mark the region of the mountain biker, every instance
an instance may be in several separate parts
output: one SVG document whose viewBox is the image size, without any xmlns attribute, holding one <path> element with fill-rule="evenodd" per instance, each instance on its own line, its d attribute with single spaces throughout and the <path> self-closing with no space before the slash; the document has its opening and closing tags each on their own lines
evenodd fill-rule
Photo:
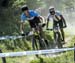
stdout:
<svg viewBox="0 0 75 63">
<path fill-rule="evenodd" d="M 52 6 L 49 8 L 49 13 L 47 19 L 47 29 L 48 27 L 48 26 L 50 18 L 52 18 L 53 22 L 53 27 L 54 29 L 57 25 L 58 23 L 60 28 L 62 38 L 62 42 L 65 43 L 65 39 L 64 32 L 63 28 L 67 27 L 65 20 L 61 13 L 60 13 L 54 10 L 56 9 Z M 53 32 L 54 34 L 54 39 L 55 37 L 55 32 Z"/>
<path fill-rule="evenodd" d="M 23 5 L 21 9 L 23 13 L 21 15 L 21 20 L 20 29 L 22 36 L 24 33 L 24 22 L 27 21 L 28 21 L 31 28 L 33 30 L 36 26 L 37 25 L 42 21 L 39 21 L 43 19 L 42 18 L 37 12 L 33 10 L 29 10 L 28 6 L 26 5 L 24 5 L 24 7 Z"/>
<path fill-rule="evenodd" d="M 31 28 L 32 33 L 31 34 L 36 31 L 36 29 L 39 25 L 39 24 L 43 22 L 40 22 L 44 19 L 34 10 L 29 10 L 28 6 L 27 5 L 23 5 L 25 6 L 22 6 L 21 11 L 22 9 L 21 20 L 20 29 L 22 37 L 23 36 L 25 36 L 24 31 L 24 22 L 27 21 L 29 22 L 29 25 Z M 36 45 L 34 41 L 34 39 L 32 39 L 32 46 L 34 50 L 34 47 L 36 47 Z M 33 38 L 33 37 L 32 36 L 32 38 Z"/>
</svg>

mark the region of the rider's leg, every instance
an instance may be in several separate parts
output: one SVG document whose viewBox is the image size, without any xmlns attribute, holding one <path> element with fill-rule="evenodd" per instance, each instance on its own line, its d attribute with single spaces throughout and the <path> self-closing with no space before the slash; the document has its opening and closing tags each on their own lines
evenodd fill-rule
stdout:
<svg viewBox="0 0 75 63">
<path fill-rule="evenodd" d="M 56 32 L 53 31 L 54 41 L 54 46 L 56 49 L 57 45 L 57 41 Z"/>
<path fill-rule="evenodd" d="M 60 29 L 62 37 L 62 41 L 66 42 L 65 41 L 65 36 L 63 28 Z"/>
<path fill-rule="evenodd" d="M 34 51 L 35 49 L 35 43 L 36 41 L 34 35 L 32 37 L 32 47 Z M 31 30 L 34 34 L 34 28 L 31 28 Z"/>
<path fill-rule="evenodd" d="M 58 23 L 59 22 L 54 21 L 53 25 L 53 29 L 55 29 Z M 57 32 L 53 31 L 54 37 L 54 42 L 56 39 L 56 33 Z"/>
<path fill-rule="evenodd" d="M 55 41 L 56 39 L 56 34 L 53 30 L 54 38 Z"/>
<path fill-rule="evenodd" d="M 35 46 L 34 43 L 35 45 L 35 40 L 33 36 L 32 39 L 32 46 L 33 50 L 35 50 Z"/>
<path fill-rule="evenodd" d="M 64 21 L 60 20 L 59 23 L 61 35 L 62 41 L 65 42 L 65 36 L 63 28 L 63 22 Z"/>
</svg>

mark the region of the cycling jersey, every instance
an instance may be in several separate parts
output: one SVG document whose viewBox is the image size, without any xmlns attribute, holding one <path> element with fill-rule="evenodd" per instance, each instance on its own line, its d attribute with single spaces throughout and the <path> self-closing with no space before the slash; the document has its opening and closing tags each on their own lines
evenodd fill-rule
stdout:
<svg viewBox="0 0 75 63">
<path fill-rule="evenodd" d="M 21 22 L 25 22 L 23 21 L 28 20 L 29 24 L 30 24 L 31 28 L 35 28 L 36 26 L 36 24 L 37 26 L 39 22 L 40 24 L 40 19 L 37 17 L 40 16 L 37 12 L 33 10 L 29 10 L 29 17 L 28 17 L 23 13 L 22 12 L 21 18 Z"/>
<path fill-rule="evenodd" d="M 47 20 L 48 19 L 49 21 L 52 17 L 53 23 L 53 27 L 54 29 L 57 25 L 58 23 L 59 25 L 60 26 L 58 27 L 63 28 L 63 21 L 61 17 L 61 13 L 57 12 L 55 12 L 55 15 L 51 15 L 49 12 Z"/>
<path fill-rule="evenodd" d="M 33 10 L 29 10 L 29 17 L 26 16 L 25 13 L 22 13 L 21 17 L 21 21 L 24 22 L 26 20 L 33 20 L 35 16 L 36 17 L 40 15 L 35 11 Z"/>
<path fill-rule="evenodd" d="M 61 19 L 60 15 L 62 15 L 58 12 L 55 12 L 55 15 L 51 15 L 49 12 L 48 16 L 48 20 L 50 20 L 51 17 L 54 21 L 60 21 Z"/>
</svg>

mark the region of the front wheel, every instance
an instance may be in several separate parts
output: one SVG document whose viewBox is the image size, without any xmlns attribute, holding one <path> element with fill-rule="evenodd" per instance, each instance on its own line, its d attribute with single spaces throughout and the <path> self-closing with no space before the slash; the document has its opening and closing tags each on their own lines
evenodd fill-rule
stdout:
<svg viewBox="0 0 75 63">
<path fill-rule="evenodd" d="M 59 48 L 63 48 L 63 46 L 61 42 L 61 36 L 59 32 L 57 33 L 56 34 L 56 43 L 58 47 Z"/>
<path fill-rule="evenodd" d="M 39 37 L 39 42 L 40 48 L 41 50 L 46 49 L 47 49 L 47 46 L 44 39 Z"/>
<path fill-rule="evenodd" d="M 32 46 L 33 50 L 38 50 L 38 47 L 37 42 L 34 36 L 32 38 Z"/>
</svg>

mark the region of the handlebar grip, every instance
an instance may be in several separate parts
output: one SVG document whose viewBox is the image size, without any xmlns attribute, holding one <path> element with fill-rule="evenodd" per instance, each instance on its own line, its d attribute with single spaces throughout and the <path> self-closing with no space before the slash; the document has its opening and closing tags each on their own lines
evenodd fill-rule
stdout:
<svg viewBox="0 0 75 63">
<path fill-rule="evenodd" d="M 66 28 L 68 26 L 63 26 L 63 28 Z"/>
<path fill-rule="evenodd" d="M 42 24 L 42 27 L 45 27 L 46 24 L 44 24 L 46 23 Z"/>
<path fill-rule="evenodd" d="M 25 36 L 25 34 L 21 34 L 21 36 Z"/>
<path fill-rule="evenodd" d="M 54 29 L 48 29 L 46 30 L 51 30 L 52 31 Z"/>
</svg>

